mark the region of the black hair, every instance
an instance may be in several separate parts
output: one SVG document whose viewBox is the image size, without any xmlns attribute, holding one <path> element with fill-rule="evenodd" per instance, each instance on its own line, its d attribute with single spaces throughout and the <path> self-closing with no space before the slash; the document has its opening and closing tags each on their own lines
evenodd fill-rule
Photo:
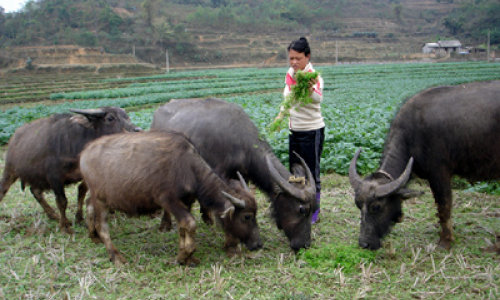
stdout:
<svg viewBox="0 0 500 300">
<path fill-rule="evenodd" d="M 304 53 L 307 57 L 311 52 L 308 41 L 307 40 L 305 37 L 302 37 L 297 40 L 291 42 L 287 49 L 288 51 L 288 53 L 291 49 L 300 53 Z"/>
</svg>

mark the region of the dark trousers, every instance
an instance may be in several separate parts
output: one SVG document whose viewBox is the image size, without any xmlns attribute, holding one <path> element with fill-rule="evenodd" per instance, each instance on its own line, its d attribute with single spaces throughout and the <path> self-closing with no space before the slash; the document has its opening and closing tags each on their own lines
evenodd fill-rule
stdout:
<svg viewBox="0 0 500 300">
<path fill-rule="evenodd" d="M 324 126 L 323 128 L 310 131 L 295 131 L 291 130 L 289 137 L 289 162 L 290 170 L 295 163 L 301 163 L 293 152 L 294 151 L 302 157 L 313 174 L 316 185 L 316 192 L 320 192 L 321 187 L 320 182 L 320 158 L 322 154 L 324 141 Z"/>
</svg>

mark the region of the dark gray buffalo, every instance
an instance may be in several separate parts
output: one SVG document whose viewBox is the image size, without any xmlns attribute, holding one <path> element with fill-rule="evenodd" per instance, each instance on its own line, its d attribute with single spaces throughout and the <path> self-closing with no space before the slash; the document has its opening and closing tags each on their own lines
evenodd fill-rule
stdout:
<svg viewBox="0 0 500 300">
<path fill-rule="evenodd" d="M 361 180 L 356 171 L 356 163 L 361 149 L 356 153 L 351 162 L 349 173 L 350 182 L 355 192 L 355 203 L 361 211 L 361 219 L 359 245 L 364 248 L 377 249 L 381 246 L 381 238 L 388 233 L 391 225 L 402 220 L 402 200 L 412 197 L 416 193 L 404 188 L 411 172 L 421 178 L 428 180 L 437 205 L 439 221 L 441 225 L 439 246 L 449 249 L 454 239 L 451 215 L 452 201 L 451 176 L 458 175 L 471 181 L 495 179 L 500 177 L 500 81 L 464 84 L 457 86 L 445 86 L 428 89 L 408 99 L 393 120 L 378 171 Z"/>
<path fill-rule="evenodd" d="M 317 206 L 315 198 L 315 185 L 310 170 L 306 167 L 305 171 L 300 167 L 292 174 L 281 163 L 273 153 L 270 145 L 259 137 L 258 129 L 240 106 L 218 99 L 210 98 L 204 100 L 192 99 L 180 99 L 171 101 L 157 109 L 154 114 L 151 129 L 163 131 L 174 130 L 180 131 L 187 134 L 202 156 L 213 169 L 217 173 L 225 179 L 236 178 L 239 170 L 245 179 L 253 181 L 262 191 L 268 194 L 273 205 L 273 214 L 278 228 L 283 229 L 290 242 L 291 248 L 295 250 L 309 247 L 311 242 L 311 216 Z M 293 178 L 305 175 L 308 181 L 294 182 Z"/>
<path fill-rule="evenodd" d="M 21 187 L 30 186 L 31 191 L 50 219 L 57 219 L 58 217 L 54 210 L 46 201 L 43 194 L 44 190 L 53 190 L 56 198 L 56 202 L 60 213 L 59 224 L 61 230 L 72 234 L 71 224 L 66 216 L 67 199 L 65 195 L 64 186 L 81 181 L 81 177 L 78 166 L 78 156 L 87 142 L 104 135 L 128 131 L 141 131 L 136 126 L 132 124 L 127 114 L 123 109 L 115 107 L 104 107 L 97 109 L 71 109 L 75 114 L 56 114 L 48 118 L 40 119 L 24 125 L 17 129 L 10 141 L 7 152 L 4 172 L 0 185 L 0 201 L 2 200 L 10 187 L 19 177 L 21 181 Z M 78 186 L 78 208 L 75 221 L 79 222 L 83 220 L 82 207 L 87 188 L 84 183 Z"/>
<path fill-rule="evenodd" d="M 257 207 L 253 195 L 233 182 L 229 185 L 217 175 L 203 159 L 185 135 L 177 132 L 148 132 L 136 134 L 119 134 L 104 137 L 90 143 L 82 152 L 80 163 L 82 175 L 89 188 L 90 192 L 87 208 L 87 221 L 90 237 L 96 242 L 102 241 L 108 251 L 111 260 L 118 265 L 126 261 L 112 243 L 106 219 L 109 209 L 121 211 L 131 215 L 149 214 L 161 209 L 166 212 L 162 221 L 169 228 L 171 213 L 176 218 L 179 229 L 179 253 L 176 260 L 181 264 L 196 265 L 200 261 L 193 255 L 196 249 L 195 239 L 196 223 L 190 212 L 192 205 L 196 199 L 205 209 L 210 210 L 220 223 L 225 231 L 225 251 L 231 256 L 240 242 L 244 243 L 249 250 L 255 250 L 262 247 L 258 226 L 256 221 Z"/>
</svg>

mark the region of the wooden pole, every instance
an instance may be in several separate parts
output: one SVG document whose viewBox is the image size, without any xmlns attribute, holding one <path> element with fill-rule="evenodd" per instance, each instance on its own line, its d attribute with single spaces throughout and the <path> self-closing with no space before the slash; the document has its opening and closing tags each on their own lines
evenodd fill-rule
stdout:
<svg viewBox="0 0 500 300">
<path fill-rule="evenodd" d="M 169 73 L 169 59 L 168 48 L 166 51 L 166 73 Z"/>
<path fill-rule="evenodd" d="M 336 66 L 338 63 L 338 40 L 335 40 L 336 49 L 335 62 Z"/>
<path fill-rule="evenodd" d="M 487 38 L 487 61 L 489 64 L 490 58 L 490 29 L 488 29 Z"/>
<path fill-rule="evenodd" d="M 134 58 L 135 58 L 135 45 L 134 43 L 133 47 L 132 51 L 133 49 L 132 53 Z"/>
</svg>

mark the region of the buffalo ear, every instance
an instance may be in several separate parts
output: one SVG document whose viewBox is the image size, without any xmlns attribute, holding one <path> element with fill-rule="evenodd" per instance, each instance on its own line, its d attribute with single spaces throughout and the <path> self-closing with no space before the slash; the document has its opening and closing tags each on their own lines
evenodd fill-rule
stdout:
<svg viewBox="0 0 500 300">
<path fill-rule="evenodd" d="M 230 207 L 225 210 L 225 211 L 220 214 L 220 216 L 223 220 L 224 219 L 227 217 L 229 217 L 229 220 L 232 220 L 232 217 L 235 210 L 235 207 L 234 206 L 230 206 Z"/>
<path fill-rule="evenodd" d="M 69 118 L 70 122 L 79 124 L 87 128 L 93 128 L 94 126 L 94 124 L 86 117 L 82 115 L 74 115 Z"/>
<path fill-rule="evenodd" d="M 297 163 L 292 166 L 292 174 L 296 176 L 294 177 L 306 177 L 306 171 L 305 171 L 303 166 Z"/>
<path fill-rule="evenodd" d="M 421 191 L 414 191 L 406 188 L 402 188 L 396 193 L 403 199 L 401 200 L 405 200 L 419 196 L 425 193 Z"/>
</svg>

